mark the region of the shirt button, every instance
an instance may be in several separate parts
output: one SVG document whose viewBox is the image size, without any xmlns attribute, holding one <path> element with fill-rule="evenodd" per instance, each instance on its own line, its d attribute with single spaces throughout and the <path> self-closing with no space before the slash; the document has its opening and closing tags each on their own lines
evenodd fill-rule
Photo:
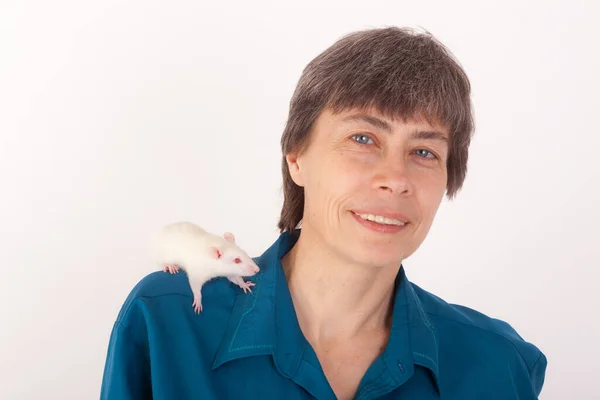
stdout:
<svg viewBox="0 0 600 400">
<path fill-rule="evenodd" d="M 401 373 L 404 373 L 404 368 L 402 364 L 402 363 L 399 362 L 398 364 L 399 370 L 400 368 Z"/>
</svg>

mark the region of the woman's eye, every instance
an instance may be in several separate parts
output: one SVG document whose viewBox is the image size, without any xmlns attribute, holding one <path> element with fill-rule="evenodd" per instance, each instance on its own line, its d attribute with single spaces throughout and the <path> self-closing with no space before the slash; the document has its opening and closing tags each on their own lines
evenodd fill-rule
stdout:
<svg viewBox="0 0 600 400">
<path fill-rule="evenodd" d="M 371 141 L 372 143 L 372 139 L 369 136 L 365 135 L 354 135 L 353 137 L 355 141 L 356 141 L 361 144 L 370 144 L 367 142 Z"/>
<path fill-rule="evenodd" d="M 418 153 L 419 152 L 423 152 L 427 153 L 431 155 L 433 159 L 437 158 L 433 153 L 427 150 L 423 149 L 419 149 L 415 151 Z M 426 157 L 425 157 L 423 158 L 428 158 Z"/>
</svg>

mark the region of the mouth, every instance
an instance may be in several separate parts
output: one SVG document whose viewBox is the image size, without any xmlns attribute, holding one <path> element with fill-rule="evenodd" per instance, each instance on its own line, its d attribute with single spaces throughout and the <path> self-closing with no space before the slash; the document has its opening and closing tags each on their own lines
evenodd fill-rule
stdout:
<svg viewBox="0 0 600 400">
<path fill-rule="evenodd" d="M 355 219 L 364 226 L 371 230 L 381 233 L 396 233 L 404 229 L 409 223 L 408 219 L 401 215 L 383 215 L 373 214 L 366 212 L 362 212 L 350 211 Z"/>
<path fill-rule="evenodd" d="M 251 266 L 253 265 L 246 267 L 246 274 L 247 272 L 248 276 L 252 276 L 259 272 L 259 268 L 256 266 Z"/>
<path fill-rule="evenodd" d="M 403 226 L 408 223 L 408 218 L 401 216 L 389 216 L 379 215 L 367 213 L 352 212 L 364 220 L 366 220 L 385 225 L 390 225 Z"/>
</svg>

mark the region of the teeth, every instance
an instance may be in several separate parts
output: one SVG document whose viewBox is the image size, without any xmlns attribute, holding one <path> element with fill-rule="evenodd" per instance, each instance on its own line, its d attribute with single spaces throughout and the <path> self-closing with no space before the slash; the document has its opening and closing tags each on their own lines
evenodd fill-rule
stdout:
<svg viewBox="0 0 600 400">
<path fill-rule="evenodd" d="M 356 214 L 358 215 L 363 219 L 375 222 L 382 224 L 393 225 L 403 226 L 404 224 L 401 220 L 392 219 L 381 216 L 370 214 Z"/>
</svg>

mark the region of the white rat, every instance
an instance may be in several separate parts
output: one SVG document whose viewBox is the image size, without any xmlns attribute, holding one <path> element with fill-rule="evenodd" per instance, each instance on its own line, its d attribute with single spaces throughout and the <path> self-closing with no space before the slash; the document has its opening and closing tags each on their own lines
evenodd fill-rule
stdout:
<svg viewBox="0 0 600 400">
<path fill-rule="evenodd" d="M 234 235 L 228 231 L 222 237 L 215 235 L 192 223 L 183 221 L 172 223 L 162 228 L 156 238 L 155 246 L 158 263 L 162 266 L 164 272 L 177 273 L 181 268 L 186 272 L 194 297 L 193 306 L 196 313 L 202 312 L 201 296 L 202 286 L 211 279 L 218 277 L 227 277 L 229 281 L 241 287 L 245 291 L 251 291 L 252 282 L 245 282 L 242 277 L 252 276 L 259 272 L 259 268 L 250 256 L 236 244 Z"/>
</svg>

